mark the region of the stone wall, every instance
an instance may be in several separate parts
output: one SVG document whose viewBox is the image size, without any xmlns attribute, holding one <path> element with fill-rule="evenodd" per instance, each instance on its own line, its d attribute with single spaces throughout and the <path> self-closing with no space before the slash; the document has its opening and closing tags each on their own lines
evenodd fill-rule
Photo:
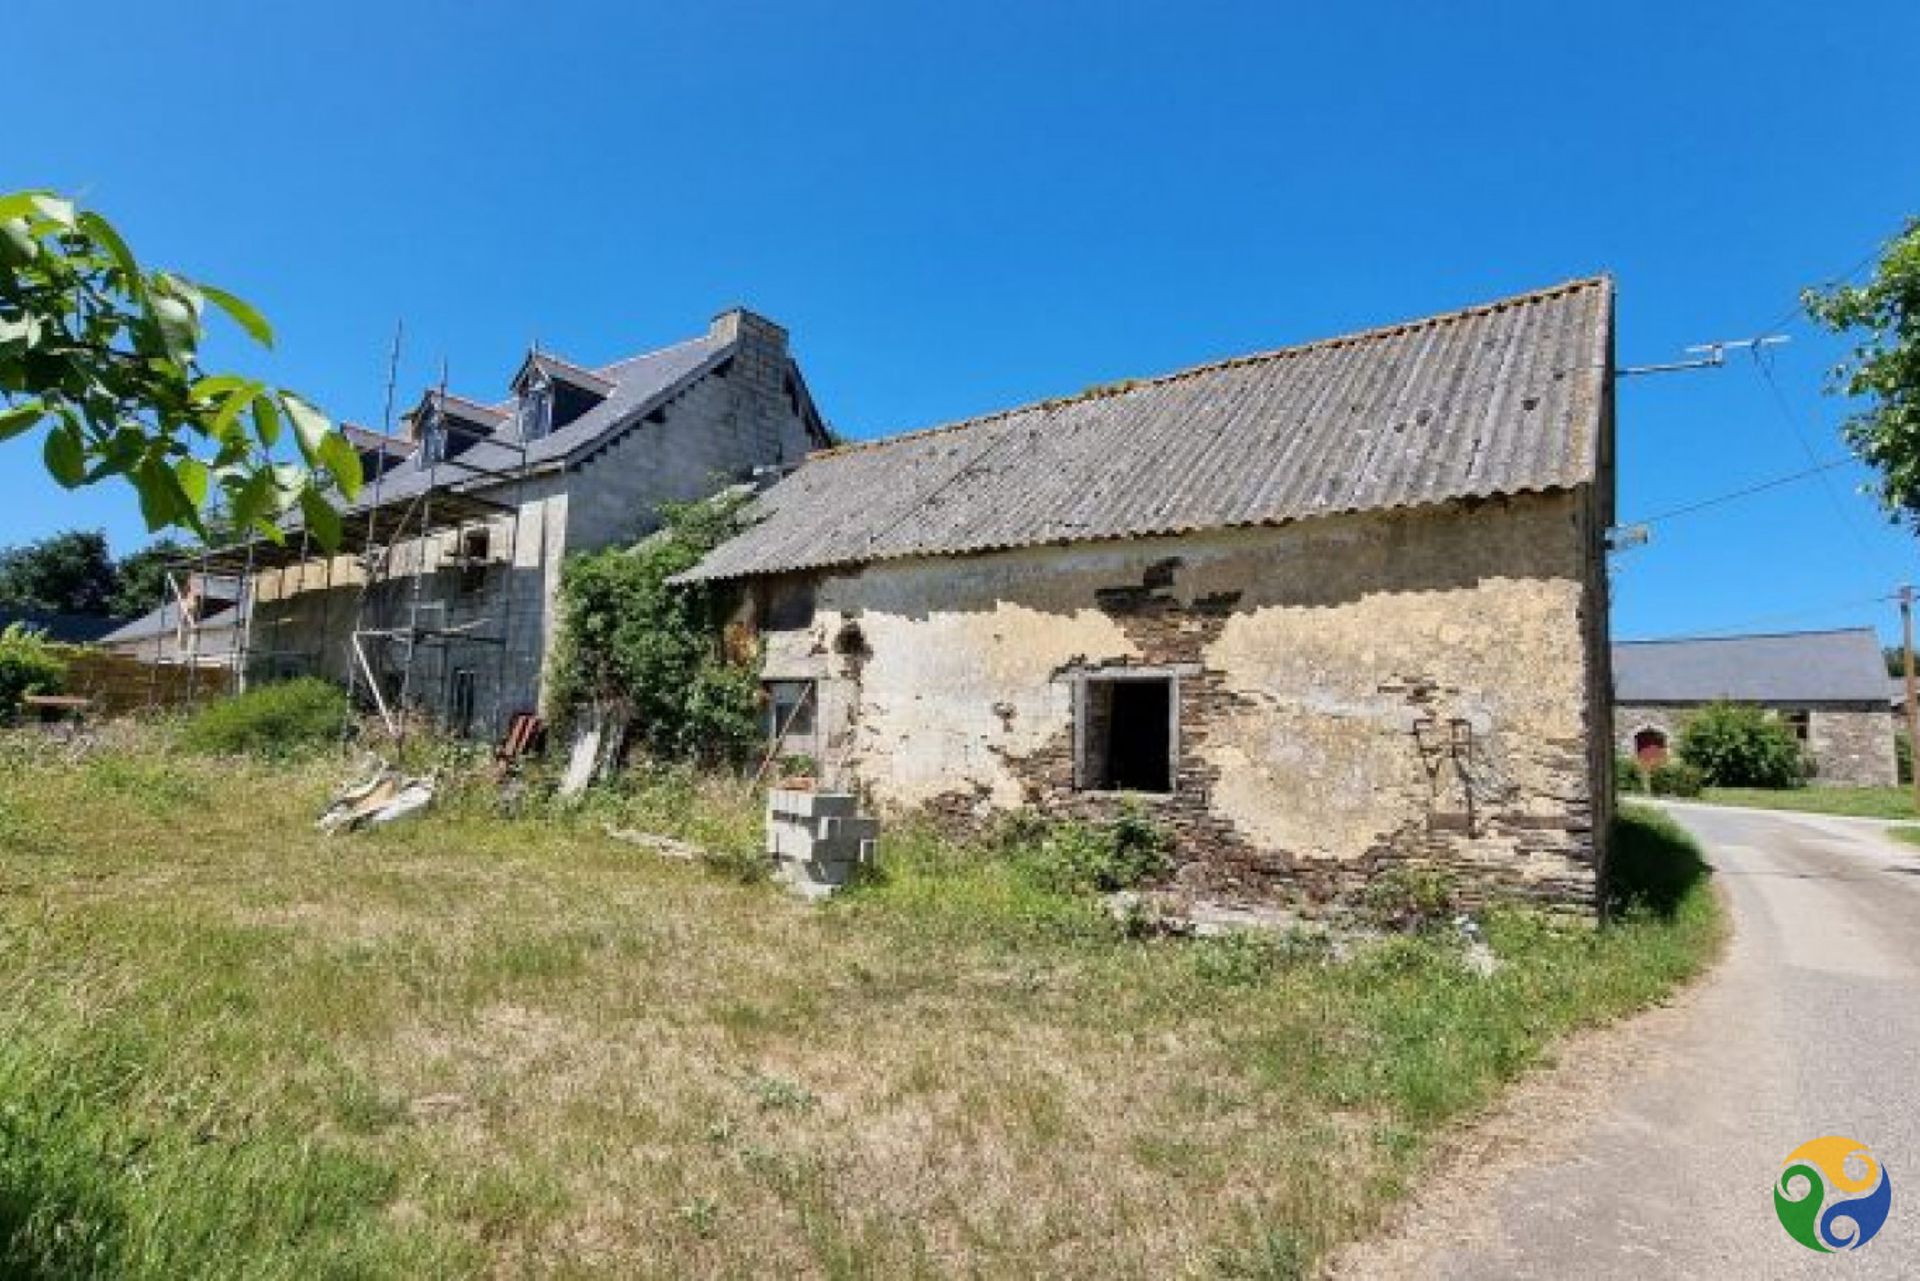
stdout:
<svg viewBox="0 0 1920 1281">
<path fill-rule="evenodd" d="M 1816 786 L 1891 786 L 1897 781 L 1893 720 L 1882 703 L 1852 704 L 1772 704 L 1769 708 L 1782 715 L 1804 711 L 1807 718 L 1806 750 L 1814 765 L 1810 783 Z M 1657 729 L 1666 735 L 1670 749 L 1674 749 L 1695 705 L 1619 704 L 1614 711 L 1615 750 L 1622 755 L 1633 755 L 1633 737 L 1643 729 Z"/>
<path fill-rule="evenodd" d="M 861 788 L 886 810 L 926 809 L 965 823 L 1017 805 L 1092 817 L 1142 803 L 1178 835 L 1179 883 L 1210 896 L 1284 898 L 1316 904 L 1352 896 L 1385 866 L 1406 861 L 1455 869 L 1471 898 L 1507 893 L 1589 910 L 1600 849 L 1593 819 L 1609 787 L 1590 740 L 1607 726 L 1589 664 L 1604 651 L 1604 616 L 1593 613 L 1593 510 L 1585 494 L 1553 494 L 1402 513 L 1331 517 L 1284 527 L 877 564 L 819 580 L 810 624 L 765 633 L 767 678 L 819 680 L 819 752 L 830 781 Z M 1076 777 L 1076 714 L 1085 682 L 1115 672 L 1162 672 L 1173 680 L 1179 731 L 1172 793 L 1121 795 L 1083 790 Z M 749 617 L 771 589 L 764 584 L 742 606 Z"/>
<path fill-rule="evenodd" d="M 1851 786 L 1893 786 L 1897 784 L 1897 766 L 1894 744 L 1894 723 L 1883 705 L 1870 703 L 1847 708 L 1833 707 L 1814 709 L 1809 716 L 1808 748 L 1816 766 L 1811 781 L 1816 785 Z"/>
</svg>

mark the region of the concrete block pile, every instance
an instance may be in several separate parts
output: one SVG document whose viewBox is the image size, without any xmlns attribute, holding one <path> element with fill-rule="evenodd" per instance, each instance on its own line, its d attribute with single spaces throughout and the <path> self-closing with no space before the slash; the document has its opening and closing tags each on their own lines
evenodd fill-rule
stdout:
<svg viewBox="0 0 1920 1281">
<path fill-rule="evenodd" d="M 768 792 L 767 853 L 774 859 L 776 879 L 806 898 L 823 897 L 846 885 L 859 865 L 873 863 L 879 827 L 878 819 L 858 815 L 858 799 L 850 793 L 773 789 Z"/>
</svg>

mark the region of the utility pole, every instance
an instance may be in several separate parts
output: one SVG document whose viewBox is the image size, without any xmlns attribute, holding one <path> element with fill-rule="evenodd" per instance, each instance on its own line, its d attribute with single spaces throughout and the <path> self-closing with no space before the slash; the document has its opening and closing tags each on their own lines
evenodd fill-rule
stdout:
<svg viewBox="0 0 1920 1281">
<path fill-rule="evenodd" d="M 1916 701 L 1916 682 L 1912 610 L 1915 590 L 1911 584 L 1904 584 L 1900 590 L 1899 597 L 1902 620 L 1905 687 L 1905 705 L 1910 761 L 1920 740 L 1920 705 Z M 1920 768 L 1910 768 L 1916 813 L 1920 813 Z"/>
</svg>

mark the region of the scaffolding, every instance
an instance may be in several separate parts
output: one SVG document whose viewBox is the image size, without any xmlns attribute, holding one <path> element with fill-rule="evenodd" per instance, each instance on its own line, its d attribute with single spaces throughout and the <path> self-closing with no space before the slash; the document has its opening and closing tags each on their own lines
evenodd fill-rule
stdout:
<svg viewBox="0 0 1920 1281">
<path fill-rule="evenodd" d="M 232 573 L 239 581 L 243 622 L 235 660 L 242 689 L 255 667 L 264 664 L 269 675 L 281 675 L 286 659 L 314 663 L 325 674 L 327 647 L 339 644 L 339 669 L 355 705 L 370 707 L 397 746 L 404 743 L 410 711 L 425 708 L 415 668 L 423 654 L 439 652 L 443 676 L 456 672 L 455 659 L 476 650 L 493 654 L 492 708 L 485 718 L 489 734 L 498 734 L 513 712 L 506 704 L 520 660 L 512 651 L 515 575 L 520 567 L 524 488 L 530 469 L 525 431 L 515 431 L 513 440 L 488 438 L 491 451 L 511 451 L 510 465 L 488 468 L 454 457 L 427 458 L 424 483 L 385 493 L 393 483 L 385 445 L 366 498 L 343 511 L 339 544 L 329 553 L 315 548 L 303 523 L 297 539 L 273 540 L 257 535 L 223 547 L 202 549 L 193 559 L 201 573 Z M 272 602 L 292 602 L 307 593 L 314 560 L 323 562 L 319 646 L 297 646 L 275 632 L 295 623 L 287 608 L 261 609 L 259 586 L 267 572 L 279 575 Z M 478 616 L 454 624 L 443 617 L 453 589 L 428 591 L 428 582 L 450 567 L 463 574 L 480 569 L 478 590 L 459 589 L 459 599 Z M 359 571 L 340 586 L 352 586 L 351 624 L 336 643 L 334 566 L 347 557 Z M 479 558 L 469 555 L 468 530 L 503 523 L 508 534 L 504 555 L 495 556 L 490 542 Z M 546 539 L 542 530 L 531 571 L 544 582 Z M 474 707 L 468 703 L 465 724 L 442 724 L 463 736 L 472 732 Z M 438 544 L 451 533 L 453 556 L 441 557 Z M 292 591 L 287 590 L 288 571 L 298 574 Z M 256 638 L 260 625 L 270 634 Z"/>
</svg>

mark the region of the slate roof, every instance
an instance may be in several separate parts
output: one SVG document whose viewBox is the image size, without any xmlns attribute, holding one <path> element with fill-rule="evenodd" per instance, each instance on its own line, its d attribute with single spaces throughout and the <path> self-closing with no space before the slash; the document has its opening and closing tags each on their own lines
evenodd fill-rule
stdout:
<svg viewBox="0 0 1920 1281">
<path fill-rule="evenodd" d="M 569 424 L 527 445 L 525 463 L 530 472 L 584 455 L 664 401 L 693 377 L 720 362 L 731 350 L 730 345 L 704 337 L 643 354 L 591 371 L 614 386 L 608 397 Z M 419 452 L 381 478 L 377 487 L 370 481 L 347 512 L 365 512 L 369 506 L 409 498 L 433 485 L 475 491 L 508 483 L 521 466 L 517 416 L 512 413 L 514 402 L 510 399 L 483 408 L 506 416 L 489 436 L 434 469 Z"/>
<path fill-rule="evenodd" d="M 1041 544 L 1169 534 L 1576 486 L 1595 478 L 1611 358 L 1612 284 L 1605 277 L 1587 279 L 1443 315 L 1223 362 L 933 429 L 817 453 L 754 504 L 755 524 L 682 577 L 721 579 L 924 555 L 954 555 Z"/>
<path fill-rule="evenodd" d="M 351 422 L 341 422 L 338 428 L 355 450 L 368 451 L 379 451 L 393 458 L 403 458 L 417 449 L 417 442 L 403 437 L 393 437 Z"/>
<path fill-rule="evenodd" d="M 244 616 L 234 609 L 241 596 L 238 580 L 228 576 L 194 574 L 194 578 L 204 604 L 200 625 L 208 629 L 236 625 Z M 157 635 L 172 635 L 177 631 L 180 620 L 180 603 L 171 593 L 161 606 L 98 637 L 97 643 L 106 645 L 153 639 Z"/>
<path fill-rule="evenodd" d="M 1842 702 L 1885 703 L 1887 678 L 1879 640 L 1871 627 L 1839 630 L 1622 642 L 1613 645 L 1614 696 L 1617 704 L 1706 702 L 1720 699 L 1767 704 Z"/>
<path fill-rule="evenodd" d="M 158 635 L 172 636 L 177 632 L 180 622 L 180 606 L 177 600 L 173 600 L 126 625 L 98 638 L 96 644 L 115 645 L 154 639 Z M 199 625 L 204 632 L 241 625 L 245 615 L 229 600 L 210 600 Z"/>
<path fill-rule="evenodd" d="M 126 623 L 127 619 L 109 616 L 55 613 L 0 605 L 0 631 L 18 622 L 25 630 L 42 633 L 49 641 L 71 644 L 92 644 Z"/>
</svg>

